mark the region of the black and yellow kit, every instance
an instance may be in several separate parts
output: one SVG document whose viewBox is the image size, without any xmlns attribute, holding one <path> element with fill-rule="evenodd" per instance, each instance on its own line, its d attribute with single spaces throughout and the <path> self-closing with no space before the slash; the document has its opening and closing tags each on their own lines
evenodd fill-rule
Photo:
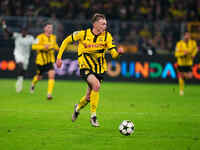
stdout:
<svg viewBox="0 0 200 150">
<path fill-rule="evenodd" d="M 198 49 L 196 41 L 190 39 L 186 44 L 186 42 L 182 40 L 178 42 L 177 42 L 176 46 L 175 55 L 176 59 L 177 57 L 178 71 L 183 72 L 190 72 L 191 70 L 191 68 L 193 64 L 193 57 L 196 56 Z M 187 52 L 187 53 L 185 56 L 185 52 Z"/>
<path fill-rule="evenodd" d="M 117 45 L 113 44 L 113 40 L 111 35 L 109 32 L 105 31 L 99 35 L 97 35 L 93 34 L 92 30 L 90 28 L 85 30 L 77 31 L 67 37 L 63 42 L 60 48 L 59 53 L 57 57 L 57 59 L 61 59 L 62 55 L 68 44 L 72 42 L 77 41 L 79 42 L 78 47 L 78 61 L 80 70 L 88 70 L 94 73 L 99 74 L 103 74 L 106 70 L 107 72 L 107 63 L 105 58 L 105 54 L 108 50 L 110 52 L 113 58 L 117 58 L 119 54 L 116 50 L 116 46 Z"/>
<path fill-rule="evenodd" d="M 53 64 L 55 61 L 55 56 L 54 53 L 56 52 L 54 51 L 59 49 L 58 45 L 56 41 L 56 36 L 52 34 L 48 37 L 43 33 L 39 35 L 38 35 L 36 39 L 37 39 L 37 43 L 33 44 L 32 47 L 33 50 L 36 50 L 37 54 L 36 58 L 36 62 L 35 60 L 38 69 L 37 72 L 37 74 L 40 74 L 51 69 L 53 69 Z M 48 43 L 49 47 L 47 50 L 45 47 Z"/>
<path fill-rule="evenodd" d="M 180 41 L 176 44 L 175 56 L 177 59 L 178 66 L 192 66 L 193 64 L 193 57 L 197 54 L 198 48 L 196 43 L 197 42 L 193 40 L 189 40 L 187 43 L 182 40 Z M 184 53 L 186 51 L 188 52 L 186 56 Z"/>
</svg>

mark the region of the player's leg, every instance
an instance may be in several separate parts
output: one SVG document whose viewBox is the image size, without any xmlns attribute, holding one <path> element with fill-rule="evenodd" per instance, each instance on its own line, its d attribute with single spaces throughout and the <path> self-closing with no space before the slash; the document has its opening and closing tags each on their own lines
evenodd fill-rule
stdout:
<svg viewBox="0 0 200 150">
<path fill-rule="evenodd" d="M 180 95 L 182 96 L 182 95 L 184 95 L 184 82 L 185 82 L 185 79 L 192 79 L 193 75 L 192 72 L 184 72 L 182 76 L 183 76 L 183 80 L 182 81 L 180 81 L 180 87 L 182 88 L 180 89 Z M 181 82 L 183 82 L 181 83 Z"/>
<path fill-rule="evenodd" d="M 31 85 L 30 92 L 33 93 L 36 85 L 38 82 L 38 81 L 42 79 L 43 70 L 42 66 L 39 66 L 37 65 L 36 75 L 34 75 Z"/>
<path fill-rule="evenodd" d="M 31 85 L 30 92 L 33 93 L 34 93 L 35 87 L 38 82 L 38 81 L 42 79 L 42 75 L 36 74 L 33 78 Z"/>
<path fill-rule="evenodd" d="M 25 72 L 25 70 L 22 62 L 18 62 L 20 63 L 17 63 L 17 77 L 16 88 L 16 92 L 21 92 L 23 88 L 23 83 Z"/>
<path fill-rule="evenodd" d="M 193 75 L 192 74 L 192 66 L 188 66 L 184 67 L 181 74 L 182 78 L 181 77 L 179 83 L 180 87 L 180 95 L 184 95 L 184 79 L 191 79 Z"/>
<path fill-rule="evenodd" d="M 82 109 L 89 103 L 90 99 L 91 89 L 89 85 L 88 86 L 87 91 L 85 96 L 83 96 L 80 100 L 79 104 L 75 104 L 74 112 L 72 116 L 72 120 L 73 122 L 78 118 L 79 112 L 81 109 Z"/>
<path fill-rule="evenodd" d="M 83 108 L 89 103 L 90 99 L 91 89 L 89 85 L 88 86 L 87 91 L 85 96 L 82 97 L 77 107 L 76 111 L 79 111 Z"/>
<path fill-rule="evenodd" d="M 47 99 L 50 99 L 48 100 L 52 99 L 52 94 L 55 82 L 55 71 L 52 69 L 51 68 L 48 72 L 48 86 Z"/>
<path fill-rule="evenodd" d="M 183 72 L 179 72 L 179 78 L 178 76 L 179 84 L 179 93 L 182 97 L 184 94 L 184 73 Z"/>
<path fill-rule="evenodd" d="M 96 114 L 96 110 L 98 105 L 99 100 L 99 96 L 100 82 L 96 77 L 94 74 L 89 74 L 87 78 L 87 81 L 90 86 L 92 90 L 91 89 L 90 100 L 90 108 L 91 116 L 91 120 L 90 120 L 92 125 L 96 127 L 100 126 L 99 125 L 99 124 L 97 120 Z"/>
</svg>

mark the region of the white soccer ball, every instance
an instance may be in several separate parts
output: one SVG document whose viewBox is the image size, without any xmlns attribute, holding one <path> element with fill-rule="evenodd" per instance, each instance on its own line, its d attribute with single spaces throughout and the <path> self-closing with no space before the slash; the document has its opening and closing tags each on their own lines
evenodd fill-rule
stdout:
<svg viewBox="0 0 200 150">
<path fill-rule="evenodd" d="M 119 130 L 122 135 L 126 135 L 126 136 L 130 135 L 134 132 L 135 126 L 134 128 L 134 123 L 132 121 L 128 120 L 124 120 L 124 122 L 123 120 L 119 127 Z"/>
</svg>

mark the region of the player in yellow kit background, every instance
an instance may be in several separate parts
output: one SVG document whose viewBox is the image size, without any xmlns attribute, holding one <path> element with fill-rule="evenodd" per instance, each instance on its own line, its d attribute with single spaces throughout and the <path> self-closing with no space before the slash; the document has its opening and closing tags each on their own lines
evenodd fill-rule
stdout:
<svg viewBox="0 0 200 150">
<path fill-rule="evenodd" d="M 93 28 L 91 30 L 90 28 L 85 30 L 77 31 L 70 35 L 63 41 L 58 54 L 57 59 L 57 64 L 58 68 L 61 67 L 62 63 L 61 57 L 68 44 L 72 42 L 77 41 L 79 42 L 78 49 L 78 61 L 80 70 L 80 74 L 83 79 L 87 82 L 88 86 L 87 92 L 86 92 L 85 96 L 82 97 L 79 103 L 75 105 L 74 113 L 73 113 L 72 117 L 72 121 L 76 120 L 79 114 L 79 111 L 83 108 L 90 102 L 90 107 L 91 117 L 90 121 L 92 126 L 97 127 L 99 126 L 96 115 L 96 110 L 98 105 L 99 97 L 99 92 L 104 73 L 107 71 L 107 65 L 105 57 L 105 53 L 108 51 L 110 52 L 113 58 L 118 58 L 119 54 L 123 53 L 123 48 L 119 48 L 117 49 L 116 45 L 113 44 L 113 40 L 111 35 L 110 33 L 106 31 L 107 26 L 107 22 L 105 16 L 102 14 L 94 14 L 93 18 L 92 19 Z"/>
<path fill-rule="evenodd" d="M 54 53 L 56 52 L 54 51 L 59 49 L 58 45 L 56 41 L 56 37 L 53 33 L 52 35 L 53 29 L 53 25 L 50 23 L 46 23 L 44 26 L 44 33 L 39 34 L 36 39 L 37 39 L 37 43 L 32 45 L 32 49 L 37 51 L 35 52 L 37 53 L 35 62 L 37 67 L 36 74 L 33 78 L 31 88 L 31 93 L 33 93 L 37 82 L 42 79 L 42 75 L 46 72 L 48 72 L 48 84 L 47 99 L 52 99 L 52 93 L 55 81 L 54 79 L 55 77 L 55 73 L 53 64 L 55 63 L 55 56 Z"/>
<path fill-rule="evenodd" d="M 187 79 L 191 79 L 192 77 L 192 67 L 194 58 L 196 55 L 198 51 L 198 49 L 196 41 L 192 40 L 189 32 L 186 32 L 185 31 L 183 40 L 181 40 L 176 44 L 175 57 L 177 58 L 178 70 L 179 89 L 180 95 L 184 95 L 184 80 Z"/>
</svg>

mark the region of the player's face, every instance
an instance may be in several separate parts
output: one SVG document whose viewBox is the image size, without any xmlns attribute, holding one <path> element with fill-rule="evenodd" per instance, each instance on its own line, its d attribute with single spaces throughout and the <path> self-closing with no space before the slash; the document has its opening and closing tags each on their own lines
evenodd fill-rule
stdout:
<svg viewBox="0 0 200 150">
<path fill-rule="evenodd" d="M 187 40 L 189 40 L 191 37 L 190 33 L 186 32 L 184 35 L 184 39 Z"/>
<path fill-rule="evenodd" d="M 44 28 L 44 32 L 50 34 L 52 34 L 53 30 L 53 25 L 49 24 L 47 24 Z"/>
<path fill-rule="evenodd" d="M 23 36 L 26 36 L 27 34 L 27 29 L 21 29 L 21 32 Z"/>
<path fill-rule="evenodd" d="M 94 27 L 95 27 L 97 31 L 101 33 L 105 31 L 107 27 L 107 21 L 104 19 L 100 19 L 94 23 Z"/>
</svg>

